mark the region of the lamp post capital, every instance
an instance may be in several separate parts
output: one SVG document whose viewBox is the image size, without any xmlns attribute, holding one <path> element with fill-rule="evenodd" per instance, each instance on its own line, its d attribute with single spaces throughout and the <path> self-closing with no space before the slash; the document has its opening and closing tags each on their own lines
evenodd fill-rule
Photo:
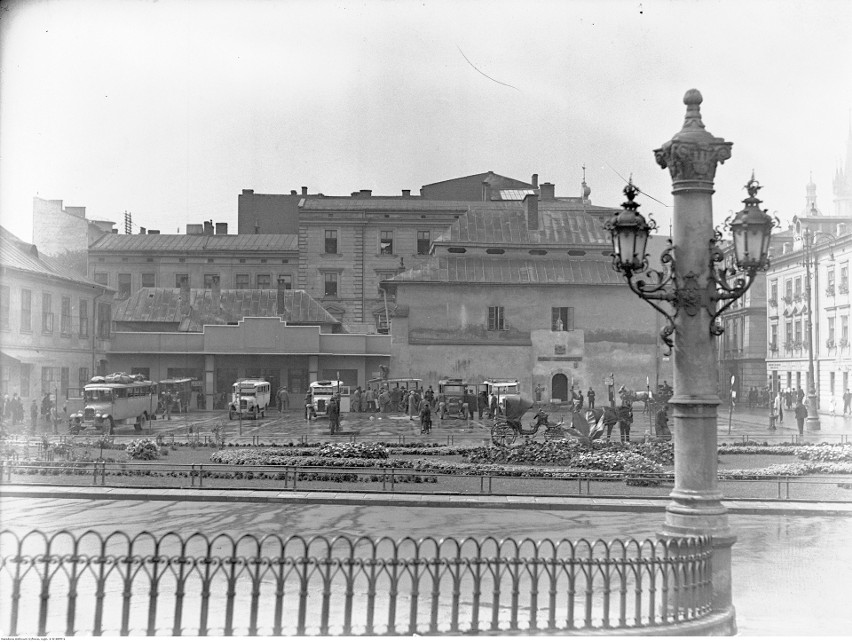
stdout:
<svg viewBox="0 0 852 642">
<path fill-rule="evenodd" d="M 654 150 L 656 162 L 664 169 L 669 169 L 673 184 L 673 190 L 702 188 L 712 190 L 717 163 L 722 163 L 731 157 L 732 143 L 713 135 L 705 129 L 700 112 L 700 105 L 703 99 L 699 91 L 695 89 L 689 89 L 682 100 L 687 107 L 683 128 L 658 149 Z"/>
</svg>

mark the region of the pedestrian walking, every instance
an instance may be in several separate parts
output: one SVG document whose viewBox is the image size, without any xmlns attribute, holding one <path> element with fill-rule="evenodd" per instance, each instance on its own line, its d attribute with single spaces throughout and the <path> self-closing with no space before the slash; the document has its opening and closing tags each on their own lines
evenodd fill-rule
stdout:
<svg viewBox="0 0 852 642">
<path fill-rule="evenodd" d="M 375 396 L 374 392 L 372 388 L 368 388 L 366 392 L 366 396 L 367 412 L 375 412 Z"/>
<path fill-rule="evenodd" d="M 445 419 L 447 415 L 447 407 L 445 397 L 442 393 L 438 397 L 438 401 L 437 405 L 438 409 L 438 415 L 441 420 Z"/>
<path fill-rule="evenodd" d="M 310 391 L 305 394 L 305 419 L 307 420 L 316 419 L 317 417 L 316 410 L 313 404 L 312 395 Z"/>
<path fill-rule="evenodd" d="M 416 402 L 416 398 L 415 394 L 410 392 L 408 395 L 408 410 L 409 420 L 413 420 L 415 414 L 418 412 Z"/>
<path fill-rule="evenodd" d="M 588 404 L 589 409 L 595 409 L 595 400 L 596 394 L 592 387 L 590 386 L 587 392 L 587 396 Z"/>
<path fill-rule="evenodd" d="M 778 418 L 778 423 L 783 423 L 783 409 L 782 396 L 780 390 L 774 398 L 773 407 L 774 413 Z"/>
<path fill-rule="evenodd" d="M 630 429 L 633 421 L 632 404 L 629 402 L 624 402 L 618 409 L 618 418 L 621 440 L 624 444 L 630 442 Z"/>
<path fill-rule="evenodd" d="M 428 401 L 433 410 L 435 406 L 435 397 L 433 389 L 431 385 L 430 385 L 424 394 L 424 398 Z"/>
<path fill-rule="evenodd" d="M 281 386 L 277 393 L 277 400 L 279 414 L 283 412 L 283 411 L 288 409 L 288 393 L 286 387 Z"/>
<path fill-rule="evenodd" d="M 804 424 L 805 420 L 808 415 L 808 411 L 800 399 L 796 405 L 795 410 L 795 414 L 799 435 L 803 435 L 804 428 Z"/>
<path fill-rule="evenodd" d="M 483 417 L 483 413 L 488 411 L 489 405 L 487 393 L 486 391 L 481 391 L 477 398 L 477 402 L 478 418 L 481 420 Z"/>
</svg>

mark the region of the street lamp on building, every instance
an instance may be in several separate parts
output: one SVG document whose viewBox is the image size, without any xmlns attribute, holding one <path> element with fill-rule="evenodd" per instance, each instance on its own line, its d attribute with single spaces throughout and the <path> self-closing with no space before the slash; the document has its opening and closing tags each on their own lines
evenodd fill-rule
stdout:
<svg viewBox="0 0 852 642">
<path fill-rule="evenodd" d="M 812 310 L 813 306 L 811 280 L 811 266 L 812 262 L 815 272 L 818 264 L 816 254 L 813 246 L 815 237 L 826 237 L 831 243 L 837 240 L 835 236 L 827 232 L 816 231 L 806 228 L 802 234 L 803 262 L 806 270 L 805 287 L 805 293 L 807 301 L 807 341 L 808 357 L 807 406 L 808 414 L 805 424 L 808 430 L 819 431 L 821 427 L 818 413 L 813 346 L 813 331 Z"/>
<path fill-rule="evenodd" d="M 614 267 L 623 273 L 632 291 L 665 316 L 668 322 L 660 334 L 671 353 L 673 349 L 674 395 L 670 400 L 674 422 L 675 482 L 661 535 L 668 537 L 707 535 L 713 536 L 713 608 L 727 620 L 730 633 L 737 632 L 731 594 L 731 549 L 736 539 L 729 526 L 727 514 L 718 485 L 717 439 L 718 369 L 714 340 L 723 330 L 717 319 L 722 312 L 748 290 L 758 270 L 767 269 L 770 233 L 774 222 L 765 210 L 761 212 L 756 194 L 760 187 L 754 177 L 748 182 L 746 207 L 727 223 L 733 235 L 735 267 L 726 265 L 719 244 L 722 235 L 713 229 L 712 198 L 716 166 L 731 157 L 731 143 L 707 133 L 700 115 L 701 94 L 693 88 L 683 96 L 687 109 L 682 130 L 654 152 L 657 163 L 671 173 L 674 204 L 672 238 L 661 256 L 663 271 L 648 269 L 645 242 L 654 225 L 639 214 L 634 198 L 639 191 L 630 181 L 624 192 L 628 199 L 623 210 L 605 224 L 612 236 Z"/>
</svg>

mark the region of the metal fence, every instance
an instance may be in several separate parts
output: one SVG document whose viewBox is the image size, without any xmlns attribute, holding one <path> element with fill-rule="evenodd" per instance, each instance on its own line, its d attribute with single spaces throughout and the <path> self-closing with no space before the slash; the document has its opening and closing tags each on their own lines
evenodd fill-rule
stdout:
<svg viewBox="0 0 852 642">
<path fill-rule="evenodd" d="M 20 535 L 8 530 L 0 531 L 0 635 L 95 635 L 402 635 L 495 632 L 586 632 L 668 626 L 698 620 L 711 612 L 712 591 L 711 578 L 711 537 L 664 540 L 561 540 L 467 539 L 335 537 L 194 535 L 113 532 L 105 537 L 91 530 L 81 534 L 31 532 Z"/>
<path fill-rule="evenodd" d="M 424 494 L 541 495 L 572 497 L 593 496 L 597 497 L 632 496 L 667 498 L 674 482 L 673 474 L 557 470 L 540 476 L 501 475 L 487 472 L 468 474 L 395 467 L 376 467 L 208 464 L 174 464 L 166 462 L 134 461 L 120 462 L 0 461 L 0 484 L 78 486 L 82 485 L 128 487 L 233 489 L 376 492 Z M 757 478 L 718 479 L 720 487 L 729 499 L 829 500 L 848 501 L 852 493 L 852 475 L 832 475 L 799 478 L 780 475 Z"/>
</svg>

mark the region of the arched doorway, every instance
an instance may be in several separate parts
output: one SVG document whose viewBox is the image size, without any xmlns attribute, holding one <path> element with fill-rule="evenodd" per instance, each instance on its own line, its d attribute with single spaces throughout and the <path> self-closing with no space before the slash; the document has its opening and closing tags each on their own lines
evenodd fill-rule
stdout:
<svg viewBox="0 0 852 642">
<path fill-rule="evenodd" d="M 553 376 L 551 388 L 552 392 L 552 398 L 562 401 L 566 401 L 568 398 L 568 381 L 566 375 L 558 373 Z"/>
</svg>

